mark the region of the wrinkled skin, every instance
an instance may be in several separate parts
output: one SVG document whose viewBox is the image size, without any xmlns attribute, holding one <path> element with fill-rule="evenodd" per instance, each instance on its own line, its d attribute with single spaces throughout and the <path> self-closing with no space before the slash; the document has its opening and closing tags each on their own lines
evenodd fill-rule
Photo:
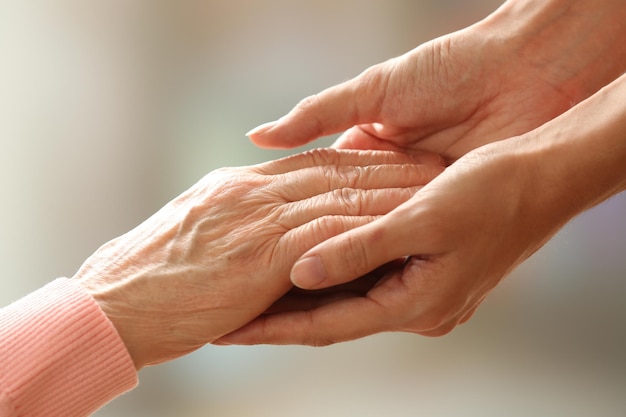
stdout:
<svg viewBox="0 0 626 417">
<path fill-rule="evenodd" d="M 527 205 L 523 196 L 532 192 L 533 182 L 522 180 L 526 185 L 520 195 L 519 185 L 526 164 L 514 155 L 498 158 L 489 156 L 501 154 L 491 148 L 468 154 L 446 170 L 409 200 L 388 214 L 368 224 L 320 243 L 298 260 L 291 273 L 292 280 L 300 287 L 315 290 L 311 292 L 291 292 L 274 305 L 270 311 L 242 329 L 220 340 L 217 344 L 302 344 L 320 346 L 351 340 L 385 331 L 405 331 L 427 336 L 442 336 L 471 317 L 478 305 L 503 277 L 540 247 L 563 223 L 541 216 L 541 205 Z M 349 293 L 336 286 L 365 275 L 373 284 L 370 290 Z M 318 268 L 307 263 L 312 257 L 322 261 L 326 279 L 318 282 Z M 494 184 L 490 181 L 493 175 L 504 180 Z M 507 200 L 507 205 L 498 204 L 499 200 Z M 406 259 L 404 263 L 389 260 Z M 482 198 L 473 200 L 477 193 Z"/>
<path fill-rule="evenodd" d="M 450 165 L 446 171 L 402 206 L 377 221 L 321 243 L 298 260 L 291 272 L 292 283 L 305 290 L 329 288 L 373 272 L 383 280 L 362 296 L 354 297 L 326 293 L 291 293 L 272 308 L 271 312 L 218 343 L 253 343 L 326 345 L 384 331 L 408 331 L 430 336 L 441 336 L 468 319 L 493 287 L 554 234 L 569 218 L 598 198 L 588 191 L 605 192 L 606 179 L 594 179 L 594 175 L 623 172 L 620 166 L 611 170 L 607 162 L 582 168 L 586 155 L 598 154 L 600 135 L 595 132 L 571 141 L 596 121 L 604 125 L 597 130 L 616 125 L 622 115 L 606 117 L 623 102 L 617 92 L 611 99 L 597 98 L 601 89 L 626 71 L 626 50 L 623 46 L 626 10 L 620 2 L 605 0 L 593 3 L 580 0 L 509 0 L 497 11 L 479 23 L 421 45 L 406 54 L 371 67 L 353 79 L 306 98 L 284 117 L 249 131 L 250 140 L 261 147 L 292 148 L 332 133 L 345 131 L 333 146 L 337 148 L 385 149 L 411 153 L 427 150 L 442 154 Z M 402 256 L 409 261 L 389 269 L 389 263 Z M 605 157 L 621 154 L 615 150 Z"/>
<path fill-rule="evenodd" d="M 105 244 L 83 264 L 74 277 L 90 292 L 116 327 L 129 350 L 137 368 L 170 360 L 196 349 L 244 325 L 263 312 L 292 287 L 289 272 L 295 260 L 307 250 L 326 239 L 357 226 L 365 224 L 388 212 L 411 197 L 419 188 L 443 171 L 442 159 L 433 153 L 410 156 L 389 152 L 369 153 L 326 149 L 313 151 L 276 161 L 250 167 L 220 169 L 211 173 L 133 230 Z"/>
</svg>

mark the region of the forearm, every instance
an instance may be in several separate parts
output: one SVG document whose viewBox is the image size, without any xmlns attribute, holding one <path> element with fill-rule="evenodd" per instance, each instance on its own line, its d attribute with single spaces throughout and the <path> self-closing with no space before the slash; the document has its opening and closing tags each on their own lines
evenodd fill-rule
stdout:
<svg viewBox="0 0 626 417">
<path fill-rule="evenodd" d="M 475 27 L 484 32 L 485 36 L 490 36 L 509 52 L 502 56 L 513 56 L 537 71 L 539 76 L 572 98 L 572 104 L 578 103 L 618 77 L 626 70 L 626 49 L 623 45 L 626 38 L 626 9 L 622 0 L 602 0 L 591 2 L 587 0 L 509 0 L 495 12 Z"/>
<path fill-rule="evenodd" d="M 526 159 L 526 165 L 532 185 L 527 188 L 529 195 L 526 200 L 538 207 L 548 208 L 540 214 L 550 221 L 555 221 L 550 216 L 555 216 L 564 222 L 587 209 L 626 189 L 626 115 L 626 75 L 624 75 L 591 97 L 552 121 L 525 135 L 525 140 L 519 142 Z"/>
</svg>

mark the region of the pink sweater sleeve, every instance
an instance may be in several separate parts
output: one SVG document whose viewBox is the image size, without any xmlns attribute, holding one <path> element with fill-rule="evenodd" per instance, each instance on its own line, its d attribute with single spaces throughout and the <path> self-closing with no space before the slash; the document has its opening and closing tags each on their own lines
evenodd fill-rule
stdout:
<svg viewBox="0 0 626 417">
<path fill-rule="evenodd" d="M 137 383 L 137 375 L 132 361 L 123 343 L 112 324 L 100 309 L 96 302 L 77 283 L 65 278 L 60 278 L 18 301 L 0 310 L 0 417 L 68 417 L 87 416 L 117 396 L 135 387 Z"/>
</svg>

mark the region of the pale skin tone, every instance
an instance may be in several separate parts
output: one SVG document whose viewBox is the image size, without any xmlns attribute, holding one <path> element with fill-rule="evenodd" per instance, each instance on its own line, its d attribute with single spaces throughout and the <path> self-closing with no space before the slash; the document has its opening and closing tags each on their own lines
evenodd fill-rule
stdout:
<svg viewBox="0 0 626 417">
<path fill-rule="evenodd" d="M 434 154 L 409 155 L 384 151 L 373 153 L 358 151 L 322 149 L 250 167 L 220 169 L 211 173 L 133 230 L 105 244 L 84 263 L 73 278 L 86 288 L 115 326 L 128 349 L 137 369 L 170 360 L 190 352 L 246 324 L 267 309 L 291 288 L 289 270 L 297 258 L 320 242 L 350 229 L 372 221 L 406 201 L 424 184 L 436 177 L 444 168 L 442 159 Z M 357 291 L 363 284 L 344 287 L 345 291 Z"/>
<path fill-rule="evenodd" d="M 298 260 L 291 271 L 292 282 L 303 289 L 321 289 L 348 282 L 397 259 L 409 261 L 389 266 L 380 275 L 381 279 L 367 294 L 355 297 L 300 294 L 283 298 L 271 311 L 217 343 L 260 343 L 324 345 L 386 331 L 405 331 L 432 336 L 443 335 L 470 318 L 483 299 L 513 269 L 530 256 L 574 216 L 624 189 L 626 154 L 626 76 L 620 76 L 626 69 L 626 9 L 621 1 L 509 1 L 482 22 L 419 47 L 405 55 L 369 69 L 355 79 L 303 100 L 289 115 L 250 132 L 251 140 L 264 147 L 293 147 L 327 134 L 348 129 L 335 143 L 335 148 L 392 149 L 410 153 L 423 150 L 438 152 L 451 164 L 445 172 L 388 215 L 317 245 Z"/>
</svg>

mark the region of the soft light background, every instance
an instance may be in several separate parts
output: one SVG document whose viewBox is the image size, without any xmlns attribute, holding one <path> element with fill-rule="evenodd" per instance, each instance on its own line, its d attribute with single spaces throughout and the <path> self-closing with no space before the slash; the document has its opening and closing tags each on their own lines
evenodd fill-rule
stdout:
<svg viewBox="0 0 626 417">
<path fill-rule="evenodd" d="M 302 97 L 351 77 L 370 65 L 399 54 L 427 40 L 476 21 L 501 3 L 494 0 L 246 0 L 160 0 L 0 0 L 0 305 L 4 305 L 58 276 L 71 276 L 85 258 L 102 243 L 130 229 L 214 167 L 251 164 L 288 154 L 257 149 L 243 136 L 248 129 L 282 115 Z M 626 279 L 626 197 L 619 196 L 573 221 L 548 245 L 508 279 L 490 296 L 471 322 L 440 339 L 398 334 L 381 335 L 328 348 L 282 347 L 207 347 L 176 362 L 142 371 L 140 387 L 97 412 L 97 417 L 298 416 L 626 416 Z"/>
</svg>

